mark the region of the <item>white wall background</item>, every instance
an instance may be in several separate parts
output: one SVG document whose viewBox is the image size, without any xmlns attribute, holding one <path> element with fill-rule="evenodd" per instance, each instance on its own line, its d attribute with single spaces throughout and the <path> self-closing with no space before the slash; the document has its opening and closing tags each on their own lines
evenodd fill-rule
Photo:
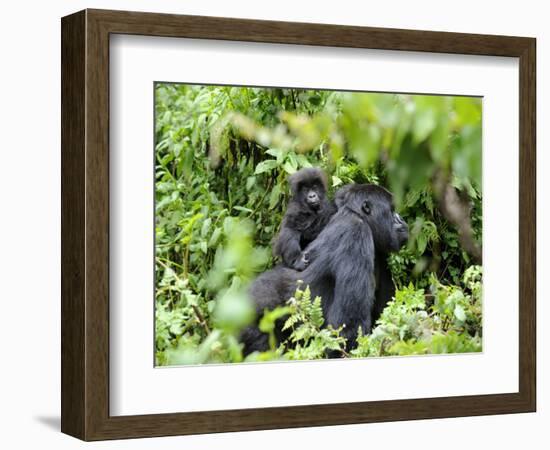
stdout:
<svg viewBox="0 0 550 450">
<path fill-rule="evenodd" d="M 550 120 L 550 36 L 545 2 L 532 0 L 517 2 L 462 0 L 450 3 L 431 1 L 358 2 L 351 0 L 304 2 L 289 0 L 258 2 L 211 0 L 192 1 L 156 0 L 87 0 L 36 2 L 22 0 L 4 3 L 0 17 L 2 67 L 0 71 L 1 189 L 2 220 L 0 224 L 0 280 L 2 363 L 0 375 L 0 444 L 4 448 L 81 448 L 84 444 L 59 432 L 60 398 L 60 26 L 60 17 L 87 7 L 313 22 L 480 33 L 534 36 L 538 39 L 538 203 L 539 207 L 538 222 L 538 413 L 530 414 L 255 432 L 200 436 L 146 439 L 92 444 L 97 448 L 258 448 L 267 449 L 290 445 L 332 449 L 344 446 L 420 449 L 505 448 L 547 448 L 550 438 L 547 427 L 550 422 L 550 392 L 548 385 L 550 362 L 549 331 L 545 328 L 549 309 L 544 300 L 550 293 L 549 285 L 543 283 L 550 261 L 542 255 L 550 250 L 550 243 L 544 232 L 550 225 L 550 213 L 543 206 L 548 203 L 550 156 L 541 150 L 550 147 L 550 132 L 546 126 Z"/>
</svg>

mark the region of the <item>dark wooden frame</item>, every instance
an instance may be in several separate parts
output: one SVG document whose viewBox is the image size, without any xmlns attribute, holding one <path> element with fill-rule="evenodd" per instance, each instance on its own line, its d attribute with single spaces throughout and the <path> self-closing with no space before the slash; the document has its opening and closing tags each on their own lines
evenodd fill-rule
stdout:
<svg viewBox="0 0 550 450">
<path fill-rule="evenodd" d="M 87 440 L 191 434 L 450 417 L 525 412 L 535 411 L 536 405 L 536 144 L 535 104 L 536 40 L 532 38 L 281 22 L 99 10 L 86 10 L 62 18 L 62 367 L 62 408 L 61 427 L 63 432 Z M 519 58 L 520 92 L 519 110 L 520 124 L 519 155 L 520 160 L 519 215 L 519 393 L 283 407 L 254 409 L 131 416 L 109 416 L 109 83 L 109 34 L 126 34 L 359 48 L 514 57 Z"/>
</svg>

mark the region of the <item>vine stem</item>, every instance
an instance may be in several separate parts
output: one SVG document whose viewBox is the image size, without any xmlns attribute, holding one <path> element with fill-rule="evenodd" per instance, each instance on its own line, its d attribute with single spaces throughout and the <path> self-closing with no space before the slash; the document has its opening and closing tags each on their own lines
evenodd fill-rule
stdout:
<svg viewBox="0 0 550 450">
<path fill-rule="evenodd" d="M 160 261 L 159 262 L 161 265 L 164 265 L 161 261 L 163 261 L 170 264 L 175 266 L 183 270 L 184 268 L 182 265 L 170 260 L 166 258 L 160 257 L 157 256 L 156 259 Z M 166 265 L 165 267 L 167 267 Z"/>
<path fill-rule="evenodd" d="M 264 193 L 261 198 L 257 204 L 256 208 L 249 214 L 248 218 L 250 218 L 254 216 L 256 214 L 260 207 L 263 203 L 267 194 L 271 189 L 272 181 L 273 181 L 272 178 L 270 178 L 267 186 Z"/>
<path fill-rule="evenodd" d="M 199 323 L 205 330 L 207 334 L 208 334 L 212 333 L 204 317 L 199 309 L 196 305 L 191 305 L 191 306 L 197 317 L 199 321 Z"/>
</svg>

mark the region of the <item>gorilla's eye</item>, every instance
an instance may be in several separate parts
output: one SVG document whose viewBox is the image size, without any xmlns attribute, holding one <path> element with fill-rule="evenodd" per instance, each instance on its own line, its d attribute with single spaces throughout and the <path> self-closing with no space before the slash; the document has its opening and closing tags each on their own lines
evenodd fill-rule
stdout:
<svg viewBox="0 0 550 450">
<path fill-rule="evenodd" d="M 364 201 L 362 206 L 362 210 L 366 213 L 364 214 L 370 215 L 371 213 L 371 203 L 368 201 Z"/>
</svg>

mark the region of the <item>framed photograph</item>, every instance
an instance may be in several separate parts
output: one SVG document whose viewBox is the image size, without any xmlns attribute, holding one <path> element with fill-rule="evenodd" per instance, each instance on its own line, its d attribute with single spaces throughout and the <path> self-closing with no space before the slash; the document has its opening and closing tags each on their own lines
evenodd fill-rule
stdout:
<svg viewBox="0 0 550 450">
<path fill-rule="evenodd" d="M 536 215 L 535 38 L 530 38 L 97 10 L 87 10 L 62 18 L 62 431 L 83 441 L 527 412 L 536 409 Z"/>
</svg>

